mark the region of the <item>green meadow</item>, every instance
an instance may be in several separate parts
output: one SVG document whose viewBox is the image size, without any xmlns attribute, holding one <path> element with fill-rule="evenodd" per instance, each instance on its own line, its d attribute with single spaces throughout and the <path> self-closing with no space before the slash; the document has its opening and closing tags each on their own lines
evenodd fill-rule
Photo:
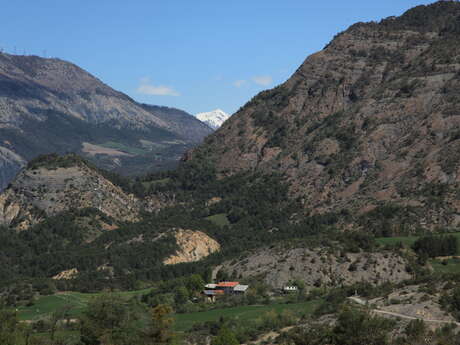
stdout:
<svg viewBox="0 0 460 345">
<path fill-rule="evenodd" d="M 303 314 L 311 314 L 319 304 L 318 300 L 298 303 L 261 305 L 241 306 L 237 307 L 216 309 L 207 311 L 179 314 L 174 314 L 175 324 L 175 330 L 181 332 L 190 330 L 195 323 L 219 320 L 221 317 L 226 318 L 235 318 L 243 321 L 256 319 L 270 311 L 281 312 L 285 310 L 291 311 L 298 315 Z M 64 308 L 68 308 L 68 314 L 70 318 L 78 317 L 86 308 L 91 299 L 101 294 L 98 293 L 93 294 L 73 292 L 67 292 L 46 296 L 40 297 L 33 306 L 18 307 L 18 316 L 20 320 L 30 320 L 35 321 L 41 319 L 49 318 L 53 312 Z M 127 292 L 117 292 L 122 296 L 127 298 L 148 293 L 150 289 Z"/>
<path fill-rule="evenodd" d="M 20 320 L 36 320 L 46 318 L 50 316 L 55 311 L 66 308 L 70 317 L 75 317 L 81 314 L 86 308 L 91 299 L 101 294 L 102 293 L 96 293 L 92 294 L 88 293 L 70 292 L 65 292 L 38 298 L 32 306 L 23 306 L 18 308 L 18 316 Z M 141 295 L 149 292 L 151 289 L 146 289 L 142 290 L 121 292 L 114 292 L 125 298 L 129 298 L 137 295 Z"/>
<path fill-rule="evenodd" d="M 405 245 L 410 247 L 414 242 L 422 236 L 402 236 L 398 237 L 384 237 L 376 238 L 377 243 L 381 244 L 382 245 L 388 245 L 393 246 L 398 244 L 401 243 Z M 454 232 L 450 233 L 445 233 L 445 235 L 449 235 L 454 236 L 456 237 L 459 243 L 459 248 L 457 252 L 458 255 L 460 255 L 460 232 Z"/>
<path fill-rule="evenodd" d="M 442 273 L 456 274 L 460 273 L 460 259 L 452 258 L 454 259 L 440 260 L 431 260 L 429 261 L 435 272 Z"/>
<path fill-rule="evenodd" d="M 297 314 L 311 314 L 319 304 L 319 301 L 311 301 L 306 302 L 287 304 L 282 304 L 260 305 L 234 307 L 232 308 L 217 309 L 206 311 L 181 314 L 175 314 L 175 327 L 176 331 L 186 331 L 192 328 L 195 323 L 210 321 L 216 321 L 220 318 L 236 318 L 243 321 L 256 319 L 260 317 L 265 313 L 272 311 L 280 312 L 284 310 L 289 310 Z"/>
<path fill-rule="evenodd" d="M 430 265 L 432 266 L 435 272 L 440 273 L 460 273 L 460 259 L 453 258 L 445 260 L 433 259 L 429 260 Z M 406 246 L 410 247 L 420 236 L 403 236 L 399 237 L 384 237 L 376 239 L 377 243 L 384 245 L 395 246 L 401 243 Z M 457 251 L 457 255 L 460 255 L 460 232 L 455 232 L 453 233 L 446 233 L 446 235 L 452 235 L 456 237 L 458 241 L 459 245 Z"/>
<path fill-rule="evenodd" d="M 223 214 L 217 214 L 204 218 L 210 221 L 216 225 L 221 227 L 223 226 L 230 225 L 230 223 L 227 217 L 227 214 L 225 213 L 221 213 Z"/>
</svg>

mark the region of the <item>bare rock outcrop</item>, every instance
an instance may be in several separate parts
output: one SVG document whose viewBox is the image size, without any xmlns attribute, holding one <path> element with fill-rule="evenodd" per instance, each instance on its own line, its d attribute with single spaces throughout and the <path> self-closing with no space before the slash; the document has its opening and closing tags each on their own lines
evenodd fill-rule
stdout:
<svg viewBox="0 0 460 345">
<path fill-rule="evenodd" d="M 71 269 L 65 270 L 60 272 L 54 276 L 53 275 L 52 279 L 57 280 L 68 280 L 76 278 L 76 277 L 79 273 L 78 269 L 77 268 L 73 268 Z"/>
<path fill-rule="evenodd" d="M 179 247 L 179 249 L 172 255 L 165 260 L 164 259 L 164 264 L 168 265 L 181 263 L 194 262 L 198 261 L 210 255 L 211 254 L 220 250 L 220 245 L 217 241 L 200 231 L 179 229 L 174 232 L 174 236 Z"/>
<path fill-rule="evenodd" d="M 12 226 L 18 229 L 26 229 L 31 225 L 36 223 L 48 216 L 52 216 L 64 211 L 88 208 L 93 208 L 116 220 L 125 221 L 133 221 L 137 220 L 141 205 L 140 201 L 132 195 L 126 194 L 120 187 L 116 186 L 96 171 L 72 156 L 63 156 L 62 160 L 76 161 L 68 166 L 56 166 L 50 167 L 45 165 L 33 166 L 23 170 L 11 184 L 0 196 L 0 225 Z"/>
</svg>

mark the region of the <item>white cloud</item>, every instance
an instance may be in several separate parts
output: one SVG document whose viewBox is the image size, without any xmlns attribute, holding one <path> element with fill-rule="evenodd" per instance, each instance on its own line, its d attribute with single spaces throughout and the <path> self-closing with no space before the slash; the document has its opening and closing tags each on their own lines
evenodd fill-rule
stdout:
<svg viewBox="0 0 460 345">
<path fill-rule="evenodd" d="M 256 76 L 252 77 L 252 81 L 259 85 L 266 86 L 267 86 L 273 83 L 273 80 L 271 76 L 267 75 L 263 75 L 261 76 Z"/>
<path fill-rule="evenodd" d="M 233 84 L 234 86 L 239 88 L 240 87 L 241 87 L 246 84 L 246 80 L 236 80 Z"/>
<path fill-rule="evenodd" d="M 153 85 L 150 80 L 149 78 L 145 77 L 141 78 L 139 87 L 137 88 L 137 92 L 148 95 L 172 96 L 180 96 L 180 93 L 179 93 L 172 88 L 168 86 L 162 85 Z"/>
</svg>

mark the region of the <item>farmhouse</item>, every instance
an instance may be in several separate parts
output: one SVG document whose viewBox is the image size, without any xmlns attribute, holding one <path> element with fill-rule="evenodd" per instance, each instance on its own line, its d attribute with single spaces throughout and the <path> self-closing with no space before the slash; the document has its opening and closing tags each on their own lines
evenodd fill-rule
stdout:
<svg viewBox="0 0 460 345">
<path fill-rule="evenodd" d="M 245 294 L 249 287 L 248 285 L 243 285 L 238 282 L 228 282 L 224 281 L 216 284 L 210 283 L 211 284 L 206 284 L 203 293 L 210 301 L 214 302 L 216 297 L 216 296 L 229 295 L 238 295 Z"/>
</svg>

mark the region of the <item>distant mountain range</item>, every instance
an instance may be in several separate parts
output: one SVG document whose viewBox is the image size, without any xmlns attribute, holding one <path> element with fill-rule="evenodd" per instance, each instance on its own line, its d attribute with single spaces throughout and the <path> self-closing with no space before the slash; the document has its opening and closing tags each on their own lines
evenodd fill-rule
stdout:
<svg viewBox="0 0 460 345">
<path fill-rule="evenodd" d="M 214 129 L 217 129 L 231 116 L 220 109 L 217 109 L 209 112 L 204 112 L 196 114 L 196 118 L 205 123 L 209 126 Z"/>
<path fill-rule="evenodd" d="M 26 162 L 39 154 L 76 152 L 91 160 L 101 167 L 125 174 L 133 174 L 172 167 L 177 163 L 184 151 L 201 142 L 204 137 L 212 132 L 209 127 L 184 111 L 178 109 L 140 104 L 123 93 L 114 90 L 87 72 L 73 64 L 59 59 L 46 59 L 35 56 L 23 56 L 0 54 L 0 189 L 4 188 Z"/>
</svg>

